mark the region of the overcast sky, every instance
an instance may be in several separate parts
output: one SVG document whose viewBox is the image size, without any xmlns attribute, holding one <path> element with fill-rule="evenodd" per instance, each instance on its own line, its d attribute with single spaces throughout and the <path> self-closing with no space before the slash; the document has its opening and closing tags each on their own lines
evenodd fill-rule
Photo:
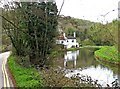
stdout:
<svg viewBox="0 0 120 89">
<path fill-rule="evenodd" d="M 93 21 L 98 22 L 102 22 L 102 20 L 105 24 L 106 21 L 110 22 L 115 19 L 118 18 L 118 3 L 120 0 L 65 0 L 65 2 L 61 12 L 61 15 L 69 16 L 82 19 Z M 62 3 L 63 0 L 55 0 L 57 4 L 58 9 L 60 9 L 60 7 Z M 104 19 L 104 16 L 107 12 L 108 14 L 105 17 Z M 5 1 L 12 1 L 10 0 L 2 0 Z M 28 0 L 23 0 L 26 1 L 30 1 Z M 111 13 L 108 13 L 109 11 Z M 103 16 L 101 16 L 102 14 Z"/>
<path fill-rule="evenodd" d="M 84 19 L 92 21 L 99 22 L 105 21 L 106 23 L 106 21 L 110 22 L 114 19 L 118 18 L 118 3 L 120 0 L 65 0 L 65 2 L 61 12 L 61 15 L 69 16 L 77 18 Z M 56 1 L 58 8 L 59 10 L 62 3 L 63 0 L 56 0 Z M 105 16 L 105 20 L 104 21 L 104 17 L 100 15 L 105 15 L 107 13 L 109 12 L 111 12 Z M 113 11 L 114 10 L 116 11 Z"/>
</svg>

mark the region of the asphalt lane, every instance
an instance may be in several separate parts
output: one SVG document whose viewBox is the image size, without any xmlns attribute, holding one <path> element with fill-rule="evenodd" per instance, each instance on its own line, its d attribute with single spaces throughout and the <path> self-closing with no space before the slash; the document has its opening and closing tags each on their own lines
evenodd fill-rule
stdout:
<svg viewBox="0 0 120 89">
<path fill-rule="evenodd" d="M 5 87 L 5 85 L 6 85 L 7 88 L 7 84 L 5 84 L 5 80 L 6 82 L 12 81 L 10 79 L 8 75 L 6 70 L 8 70 L 6 69 L 6 62 L 7 62 L 7 58 L 9 57 L 10 54 L 10 52 L 5 52 L 0 54 L 0 89 L 3 87 Z M 8 80 L 5 78 L 8 77 Z M 4 67 L 4 71 L 3 71 L 3 67 Z M 11 86 L 9 86 L 10 88 Z M 9 80 L 9 81 L 8 80 Z"/>
</svg>

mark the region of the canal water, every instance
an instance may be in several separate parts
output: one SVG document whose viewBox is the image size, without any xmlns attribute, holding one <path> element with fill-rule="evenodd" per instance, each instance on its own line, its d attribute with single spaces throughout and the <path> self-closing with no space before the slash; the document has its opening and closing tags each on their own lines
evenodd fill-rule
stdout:
<svg viewBox="0 0 120 89">
<path fill-rule="evenodd" d="M 96 82 L 102 86 L 102 87 L 106 87 L 107 85 L 112 86 L 112 82 L 116 80 L 117 78 L 118 80 L 118 84 L 119 82 L 120 81 L 118 77 L 120 77 L 118 73 L 118 67 L 113 65 L 114 66 L 112 66 L 108 64 L 106 65 L 105 63 L 103 64 L 95 59 L 94 55 L 94 51 L 97 49 L 90 48 L 92 49 L 84 48 L 79 49 L 81 50 L 73 51 L 68 51 L 63 54 L 59 55 L 59 56 L 54 62 L 54 67 L 58 67 L 61 68 L 65 70 L 64 73 L 65 77 L 68 77 L 69 78 L 76 75 L 86 77 L 90 76 L 89 77 L 94 81 L 98 81 Z"/>
</svg>

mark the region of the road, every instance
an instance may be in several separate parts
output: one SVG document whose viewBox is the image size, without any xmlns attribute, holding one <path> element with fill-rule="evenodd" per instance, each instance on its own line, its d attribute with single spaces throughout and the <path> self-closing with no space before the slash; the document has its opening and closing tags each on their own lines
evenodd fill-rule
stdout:
<svg viewBox="0 0 120 89">
<path fill-rule="evenodd" d="M 13 87 L 13 85 L 10 78 L 8 74 L 8 71 L 6 70 L 8 70 L 6 66 L 7 60 L 8 56 L 9 58 L 10 52 L 3 52 L 5 53 L 1 53 L 0 56 L 0 89 L 3 87 Z"/>
</svg>

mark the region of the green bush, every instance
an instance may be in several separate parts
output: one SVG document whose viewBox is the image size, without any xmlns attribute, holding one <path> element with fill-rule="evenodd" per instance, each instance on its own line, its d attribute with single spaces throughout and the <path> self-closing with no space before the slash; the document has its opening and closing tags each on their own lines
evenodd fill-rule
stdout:
<svg viewBox="0 0 120 89">
<path fill-rule="evenodd" d="M 86 39 L 83 41 L 82 40 L 82 45 L 95 45 L 94 42 L 90 41 L 92 40 Z"/>
</svg>

